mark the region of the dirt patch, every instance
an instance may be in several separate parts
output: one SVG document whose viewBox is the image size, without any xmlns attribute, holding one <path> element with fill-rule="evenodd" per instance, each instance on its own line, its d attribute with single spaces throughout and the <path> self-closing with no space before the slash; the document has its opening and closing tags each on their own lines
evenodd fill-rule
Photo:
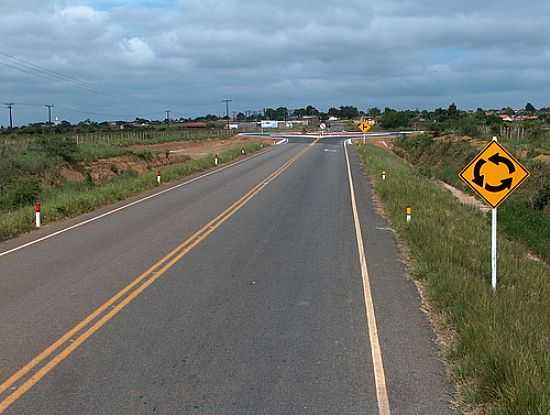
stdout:
<svg viewBox="0 0 550 415">
<path fill-rule="evenodd" d="M 439 142 L 449 143 L 450 142 L 454 143 L 459 142 L 469 142 L 475 144 L 475 145 L 484 143 L 483 141 L 479 140 L 474 140 L 472 137 L 453 134 L 446 134 L 448 135 L 437 136 L 439 137 L 434 137 L 434 141 Z"/>
<path fill-rule="evenodd" d="M 140 150 L 145 149 L 157 153 L 162 154 L 171 158 L 183 155 L 187 156 L 193 159 L 199 159 L 211 154 L 220 153 L 227 149 L 236 145 L 240 145 L 256 143 L 272 144 L 273 140 L 271 138 L 249 137 L 235 137 L 223 140 L 213 139 L 193 141 L 180 141 L 148 145 L 137 145 L 130 148 Z"/>
<path fill-rule="evenodd" d="M 160 155 L 154 155 L 152 159 L 148 160 L 140 158 L 136 156 L 125 156 L 103 159 L 98 160 L 90 163 L 81 163 L 74 167 L 70 167 L 66 166 L 61 169 L 60 173 L 62 177 L 69 181 L 83 182 L 88 175 L 94 183 L 101 183 L 120 175 L 130 171 L 134 171 L 141 174 L 155 169 L 173 164 L 181 163 L 190 160 L 190 156 L 182 155 L 172 155 L 167 158 Z"/>
<path fill-rule="evenodd" d="M 389 138 L 385 139 L 376 139 L 370 142 L 376 146 L 380 147 L 386 150 L 393 150 L 394 145 L 393 140 L 393 138 Z"/>
<path fill-rule="evenodd" d="M 484 212 L 488 212 L 492 209 L 483 203 L 473 196 L 467 194 L 459 189 L 444 182 L 440 180 L 436 180 L 436 183 L 442 188 L 452 193 L 462 204 L 466 205 L 471 206 Z"/>
<path fill-rule="evenodd" d="M 454 195 L 462 204 L 466 205 L 471 206 L 485 213 L 490 212 L 492 208 L 483 203 L 473 196 L 469 195 L 458 189 L 440 180 L 435 180 L 436 183 L 442 188 L 448 191 Z M 527 258 L 532 261 L 540 263 L 546 263 L 543 259 L 530 252 L 527 254 Z"/>
<path fill-rule="evenodd" d="M 550 154 L 541 154 L 534 159 L 540 161 L 547 163 L 550 163 Z"/>
<path fill-rule="evenodd" d="M 231 147 L 254 143 L 272 144 L 273 139 L 258 137 L 234 137 L 227 139 L 211 139 L 195 141 L 180 141 L 147 145 L 137 145 L 130 147 L 135 150 L 144 150 L 152 155 L 151 157 L 123 156 L 97 160 L 90 163 L 79 163 L 76 167 L 66 166 L 61 169 L 60 173 L 63 178 L 70 181 L 82 182 L 89 176 L 94 183 L 101 183 L 132 170 L 140 174 L 169 165 L 182 163 L 189 160 L 203 158 L 211 154 L 219 154 Z"/>
<path fill-rule="evenodd" d="M 74 169 L 74 168 L 67 166 L 63 166 L 60 171 L 60 176 L 69 181 L 78 182 L 82 182 L 86 179 L 85 178 L 84 174 L 80 171 Z"/>
</svg>

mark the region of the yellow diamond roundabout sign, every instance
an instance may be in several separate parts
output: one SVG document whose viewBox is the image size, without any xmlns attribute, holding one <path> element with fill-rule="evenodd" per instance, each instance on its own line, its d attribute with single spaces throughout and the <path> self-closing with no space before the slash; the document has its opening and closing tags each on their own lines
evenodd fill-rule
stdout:
<svg viewBox="0 0 550 415">
<path fill-rule="evenodd" d="M 529 177 L 529 173 L 525 167 L 516 159 L 501 145 L 496 141 L 492 141 L 471 161 L 460 174 L 461 179 L 484 200 L 492 207 L 496 208 L 505 200 Z"/>
<path fill-rule="evenodd" d="M 364 133 L 368 133 L 372 127 L 372 125 L 366 121 L 364 121 L 360 123 L 358 127 Z"/>
</svg>

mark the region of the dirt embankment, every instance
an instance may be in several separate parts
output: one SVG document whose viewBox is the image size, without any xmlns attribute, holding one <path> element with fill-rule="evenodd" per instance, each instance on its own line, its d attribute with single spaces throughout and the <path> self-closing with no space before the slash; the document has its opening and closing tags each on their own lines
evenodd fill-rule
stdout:
<svg viewBox="0 0 550 415">
<path fill-rule="evenodd" d="M 215 139 L 192 141 L 181 141 L 148 145 L 138 145 L 130 147 L 136 150 L 148 150 L 152 152 L 165 155 L 168 154 L 172 157 L 183 154 L 193 159 L 203 158 L 209 154 L 213 154 L 220 153 L 229 148 L 238 145 L 257 143 L 272 144 L 273 139 L 269 138 L 255 137 L 241 137 L 238 136 L 223 140 Z"/>
<path fill-rule="evenodd" d="M 76 166 L 64 166 L 60 172 L 61 176 L 67 180 L 71 181 L 82 182 L 89 176 L 94 183 L 100 183 L 130 171 L 142 173 L 173 164 L 181 163 L 190 160 L 190 156 L 183 155 L 171 155 L 167 158 L 159 155 L 153 155 L 152 159 L 147 159 L 136 156 L 123 156 L 97 160 L 90 163 L 80 163 Z"/>
<path fill-rule="evenodd" d="M 70 181 L 83 182 L 89 177 L 94 183 L 101 183 L 129 171 L 143 173 L 169 165 L 181 163 L 193 159 L 200 159 L 212 154 L 218 154 L 232 147 L 254 143 L 272 144 L 272 139 L 257 137 L 235 137 L 223 140 L 215 139 L 193 141 L 181 141 L 147 145 L 138 145 L 130 147 L 131 150 L 136 150 L 137 154 L 96 160 L 89 163 L 80 163 L 75 166 L 66 165 L 61 169 L 60 173 L 63 178 Z"/>
</svg>

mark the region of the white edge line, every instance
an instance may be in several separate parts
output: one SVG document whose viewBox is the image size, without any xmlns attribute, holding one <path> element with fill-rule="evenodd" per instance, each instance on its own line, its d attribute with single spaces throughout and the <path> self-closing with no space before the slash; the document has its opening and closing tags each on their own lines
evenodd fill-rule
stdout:
<svg viewBox="0 0 550 415">
<path fill-rule="evenodd" d="M 190 184 L 196 181 L 221 172 L 227 169 L 244 163 L 262 155 L 268 152 L 268 149 L 245 159 L 234 162 L 196 177 L 153 194 L 142 198 L 102 214 L 78 223 L 24 244 L 6 251 L 0 253 L 0 257 L 2 257 L 15 252 L 57 236 L 101 219 L 146 201 L 160 196 L 164 194 Z"/>
<path fill-rule="evenodd" d="M 382 352 L 379 339 L 375 313 L 374 303 L 369 279 L 367 263 L 360 221 L 357 208 L 354 188 L 348 152 L 346 144 L 344 142 L 344 149 L 347 166 L 353 215 L 360 263 L 363 282 L 365 305 L 367 317 L 368 329 L 372 356 L 379 415 L 391 415 L 383 362 Z"/>
</svg>

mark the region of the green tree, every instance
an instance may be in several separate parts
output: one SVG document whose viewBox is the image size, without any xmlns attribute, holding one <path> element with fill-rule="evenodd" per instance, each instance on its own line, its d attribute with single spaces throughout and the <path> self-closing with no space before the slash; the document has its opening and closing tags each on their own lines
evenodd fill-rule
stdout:
<svg viewBox="0 0 550 415">
<path fill-rule="evenodd" d="M 530 102 L 526 104 L 525 110 L 530 113 L 532 113 L 536 112 L 536 109 Z"/>
<path fill-rule="evenodd" d="M 386 107 L 386 109 L 381 117 L 379 122 L 381 127 L 385 129 L 389 129 L 404 128 L 409 127 L 412 119 L 415 118 L 416 114 L 414 111 L 396 111 Z"/>
<path fill-rule="evenodd" d="M 448 117 L 452 119 L 456 119 L 459 118 L 459 112 L 455 103 L 452 103 L 449 107 L 447 111 L 448 115 Z"/>
<path fill-rule="evenodd" d="M 379 117 L 381 115 L 381 111 L 380 109 L 376 107 L 373 107 L 368 110 L 368 115 L 374 117 Z"/>
</svg>

